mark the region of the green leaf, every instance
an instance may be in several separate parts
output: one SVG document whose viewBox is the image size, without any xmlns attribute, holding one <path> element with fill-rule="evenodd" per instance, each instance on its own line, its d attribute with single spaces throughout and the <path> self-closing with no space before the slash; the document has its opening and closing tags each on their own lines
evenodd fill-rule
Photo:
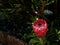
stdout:
<svg viewBox="0 0 60 45">
<path fill-rule="evenodd" d="M 60 34 L 60 31 L 58 31 L 57 34 Z"/>
<path fill-rule="evenodd" d="M 35 43 L 34 45 L 41 45 L 41 43 L 37 42 L 39 43 Z"/>
<path fill-rule="evenodd" d="M 39 42 L 38 38 L 35 38 L 31 39 L 29 43 L 32 44 Z"/>
<path fill-rule="evenodd" d="M 30 1 L 35 2 L 33 0 Z"/>
<path fill-rule="evenodd" d="M 32 4 L 31 8 L 34 10 L 34 6 Z"/>
</svg>

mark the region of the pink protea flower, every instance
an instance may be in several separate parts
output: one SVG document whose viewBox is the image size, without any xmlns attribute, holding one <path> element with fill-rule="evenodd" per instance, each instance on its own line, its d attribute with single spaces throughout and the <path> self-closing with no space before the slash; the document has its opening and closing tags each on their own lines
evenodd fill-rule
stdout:
<svg viewBox="0 0 60 45">
<path fill-rule="evenodd" d="M 47 22 L 46 21 L 42 19 L 39 19 L 35 21 L 32 26 L 33 29 L 35 34 L 39 37 L 44 37 L 45 36 L 48 29 Z"/>
</svg>

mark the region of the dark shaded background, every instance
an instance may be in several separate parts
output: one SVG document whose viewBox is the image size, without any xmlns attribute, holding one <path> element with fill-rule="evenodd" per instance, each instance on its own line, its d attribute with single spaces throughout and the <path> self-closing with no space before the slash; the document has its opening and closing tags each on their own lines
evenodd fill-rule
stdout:
<svg viewBox="0 0 60 45">
<path fill-rule="evenodd" d="M 36 19 L 36 14 L 32 12 L 34 11 L 32 10 L 37 10 L 38 9 L 38 11 L 40 7 L 38 6 L 42 4 L 37 2 L 39 2 L 39 0 L 33 1 L 35 0 L 31 1 L 33 0 L 0 0 L 0 31 L 3 31 L 9 34 L 10 35 L 15 36 L 15 37 L 20 39 L 21 40 L 22 40 L 27 43 L 29 43 L 31 39 L 33 39 L 37 37 L 35 36 L 33 31 L 32 28 L 32 24 Z M 53 15 L 46 15 L 45 17 L 49 20 L 48 24 L 49 26 L 48 31 L 46 36 L 47 42 L 46 40 L 46 45 L 60 45 L 60 41 L 59 43 L 60 39 L 60 32 L 58 35 L 58 33 L 60 30 L 60 11 L 59 13 L 60 9 L 60 2 L 59 4 L 60 1 L 58 0 L 57 1 L 57 3 L 55 2 L 47 6 L 46 7 L 45 9 L 49 8 L 47 9 L 50 10 L 53 12 Z M 33 4 L 33 9 L 32 7 Z M 42 18 L 44 19 L 43 16 Z M 36 8 L 37 6 L 38 8 Z M 49 0 L 49 2 L 50 2 L 50 1 Z M 37 45 L 37 44 L 36 43 L 36 45 Z"/>
</svg>

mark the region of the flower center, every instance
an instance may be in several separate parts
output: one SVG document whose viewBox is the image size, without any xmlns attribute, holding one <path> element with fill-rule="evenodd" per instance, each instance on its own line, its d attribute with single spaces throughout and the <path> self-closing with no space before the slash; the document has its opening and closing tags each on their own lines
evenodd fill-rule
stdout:
<svg viewBox="0 0 60 45">
<path fill-rule="evenodd" d="M 43 25 L 39 23 L 38 26 L 39 26 Z"/>
</svg>

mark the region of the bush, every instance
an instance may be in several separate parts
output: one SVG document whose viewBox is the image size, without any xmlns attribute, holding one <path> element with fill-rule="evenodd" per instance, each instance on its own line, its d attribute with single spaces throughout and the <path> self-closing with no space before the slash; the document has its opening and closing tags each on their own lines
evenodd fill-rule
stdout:
<svg viewBox="0 0 60 45">
<path fill-rule="evenodd" d="M 40 44 L 41 41 L 40 42 L 37 36 L 36 36 L 32 28 L 32 24 L 33 24 L 35 20 L 40 18 L 46 20 L 48 24 L 48 31 L 45 37 L 43 38 L 45 45 L 59 45 L 60 37 L 60 15 L 59 17 L 60 13 L 57 12 L 57 7 L 59 6 L 56 1 L 57 0 L 49 0 L 45 1 L 39 0 L 1 0 L 0 3 L 1 1 L 0 6 L 0 31 L 2 31 L 8 33 L 10 35 L 15 36 L 15 37 L 20 39 L 21 40 L 22 40 L 26 43 L 32 45 L 41 45 L 41 42 Z M 44 12 L 45 11 L 47 12 Z"/>
</svg>

